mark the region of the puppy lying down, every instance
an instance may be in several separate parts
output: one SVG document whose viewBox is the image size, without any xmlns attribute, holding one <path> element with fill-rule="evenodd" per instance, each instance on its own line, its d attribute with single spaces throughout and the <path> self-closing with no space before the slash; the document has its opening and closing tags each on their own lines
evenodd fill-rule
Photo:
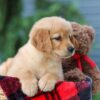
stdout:
<svg viewBox="0 0 100 100">
<path fill-rule="evenodd" d="M 52 91 L 50 90 L 54 89 L 55 85 L 58 80 L 63 80 L 63 73 L 62 69 L 61 58 L 68 57 L 70 57 L 74 52 L 74 47 L 71 42 L 69 38 L 72 32 L 72 28 L 70 22 L 69 22 L 62 18 L 58 17 L 48 17 L 44 18 L 35 23 L 35 24 L 32 28 L 29 35 L 29 39 L 27 43 L 22 47 L 19 50 L 15 57 L 10 59 L 6 62 L 3 63 L 0 67 L 0 75 L 4 75 L 11 76 L 19 78 L 20 81 L 22 85 L 22 90 L 25 94 L 29 96 L 33 96 L 37 93 L 38 89 L 38 88 L 43 91 L 45 92 L 48 91 Z"/>
</svg>

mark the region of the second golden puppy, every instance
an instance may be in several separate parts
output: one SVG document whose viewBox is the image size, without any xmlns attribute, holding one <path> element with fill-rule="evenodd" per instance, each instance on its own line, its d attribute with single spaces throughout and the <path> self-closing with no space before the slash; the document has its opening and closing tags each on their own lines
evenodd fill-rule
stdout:
<svg viewBox="0 0 100 100">
<path fill-rule="evenodd" d="M 44 91 L 44 92 L 53 90 L 57 81 L 59 80 L 63 80 L 63 73 L 62 69 L 61 58 L 66 57 L 70 57 L 74 52 L 74 48 L 69 38 L 72 32 L 72 28 L 70 22 L 67 21 L 62 18 L 58 17 L 47 17 L 40 20 L 33 26 L 31 32 L 30 30 L 29 38 L 28 42 L 22 47 L 19 50 L 17 54 L 12 60 L 10 64 L 11 66 L 7 70 L 6 75 L 15 77 L 19 78 L 22 85 L 22 88 L 23 92 L 29 96 L 33 96 L 38 92 L 38 86 L 40 90 Z"/>
</svg>

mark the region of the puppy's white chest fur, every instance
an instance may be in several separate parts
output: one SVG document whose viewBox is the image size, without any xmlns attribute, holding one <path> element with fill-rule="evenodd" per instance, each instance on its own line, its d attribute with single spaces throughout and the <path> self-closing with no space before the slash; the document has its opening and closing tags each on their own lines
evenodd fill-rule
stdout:
<svg viewBox="0 0 100 100">
<path fill-rule="evenodd" d="M 25 71 L 25 72 L 27 71 L 31 73 L 34 73 L 37 78 L 39 79 L 49 72 L 50 73 L 57 74 L 57 76 L 59 72 L 59 76 L 62 80 L 63 78 L 62 74 L 63 76 L 62 72 L 61 63 L 61 61 L 52 57 L 52 58 L 45 57 L 45 56 L 34 47 L 31 45 L 30 40 L 28 43 L 21 48 L 16 56 L 15 55 L 14 61 L 11 68 L 8 72 L 8 75 L 12 76 L 15 75 L 15 77 L 16 77 L 18 73 L 15 73 L 18 72 L 20 73 Z M 14 71 L 12 70 L 17 70 L 15 71 L 17 72 Z"/>
<path fill-rule="evenodd" d="M 40 78 L 44 75 L 49 72 L 52 73 L 58 73 L 62 72 L 62 67 L 61 69 L 62 65 L 61 67 L 61 61 L 58 59 L 48 57 L 44 56 L 41 52 L 37 51 L 37 49 L 30 44 L 30 45 L 28 43 L 28 46 L 30 46 L 29 48 L 32 48 L 26 51 L 29 53 L 28 56 L 30 53 L 31 60 L 29 60 L 29 64 L 30 62 L 32 66 L 30 66 L 32 70 L 35 74 L 37 77 L 38 78 Z"/>
<path fill-rule="evenodd" d="M 45 75 L 45 74 L 49 72 L 50 73 L 56 73 L 56 74 L 60 72 L 61 70 L 62 72 L 61 67 L 61 63 L 59 62 L 54 61 L 50 60 L 48 60 L 48 59 L 44 61 L 39 63 L 39 64 L 36 69 L 36 75 L 39 79 L 40 78 Z"/>
</svg>

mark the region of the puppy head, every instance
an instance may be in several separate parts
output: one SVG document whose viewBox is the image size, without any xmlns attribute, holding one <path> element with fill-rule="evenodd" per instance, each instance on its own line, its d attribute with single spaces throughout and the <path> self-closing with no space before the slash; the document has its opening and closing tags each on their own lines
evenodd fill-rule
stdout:
<svg viewBox="0 0 100 100">
<path fill-rule="evenodd" d="M 77 23 L 71 23 L 72 25 L 73 30 L 72 41 L 76 49 L 76 52 L 79 53 L 83 54 L 87 54 L 90 49 L 94 39 L 94 34 L 95 32 L 93 28 L 89 26 L 83 25 L 81 25 Z"/>
<path fill-rule="evenodd" d="M 57 55 L 61 57 L 67 57 L 71 56 L 74 52 L 74 47 L 69 38 L 72 33 L 72 28 L 70 23 L 62 18 L 58 17 L 47 17 L 45 18 L 44 18 L 38 21 L 33 27 L 30 33 L 30 38 L 32 43 L 36 48 L 37 49 L 42 52 L 45 53 L 47 53 L 51 55 L 54 54 L 52 55 Z"/>
</svg>

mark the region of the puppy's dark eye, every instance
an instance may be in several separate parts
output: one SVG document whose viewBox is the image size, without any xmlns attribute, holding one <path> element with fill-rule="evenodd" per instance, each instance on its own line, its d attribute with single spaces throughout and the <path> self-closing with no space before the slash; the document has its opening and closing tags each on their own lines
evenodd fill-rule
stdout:
<svg viewBox="0 0 100 100">
<path fill-rule="evenodd" d="M 61 41 L 62 37 L 61 39 L 61 36 L 57 36 L 59 37 L 57 37 L 52 38 L 58 41 Z"/>
</svg>

